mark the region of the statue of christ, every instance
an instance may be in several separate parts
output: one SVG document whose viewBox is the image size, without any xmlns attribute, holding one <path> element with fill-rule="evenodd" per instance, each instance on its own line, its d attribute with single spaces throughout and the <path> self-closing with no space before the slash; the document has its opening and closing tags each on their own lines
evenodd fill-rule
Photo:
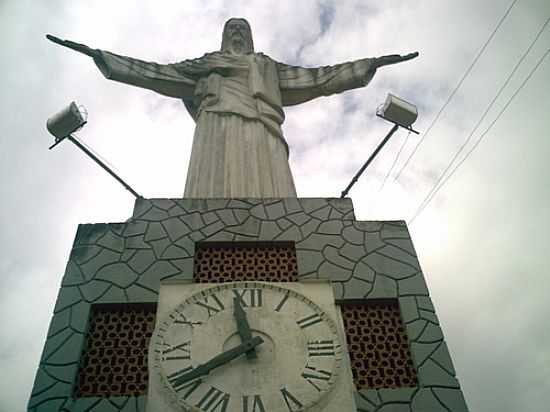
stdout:
<svg viewBox="0 0 550 412">
<path fill-rule="evenodd" d="M 157 64 L 119 55 L 48 35 L 49 40 L 92 57 L 102 74 L 108 79 L 152 90 L 166 96 L 181 99 L 196 123 L 184 197 L 195 198 L 269 198 L 296 197 L 296 191 L 288 160 L 289 150 L 281 129 L 284 118 L 283 107 L 302 103 L 321 96 L 326 96 L 367 85 L 379 67 L 407 61 L 416 57 L 418 53 L 367 58 L 330 66 L 307 68 L 280 63 L 262 53 L 255 53 L 250 25 L 244 18 L 232 18 L 226 22 L 223 31 L 221 50 L 206 54 L 201 57 L 170 64 Z"/>
</svg>

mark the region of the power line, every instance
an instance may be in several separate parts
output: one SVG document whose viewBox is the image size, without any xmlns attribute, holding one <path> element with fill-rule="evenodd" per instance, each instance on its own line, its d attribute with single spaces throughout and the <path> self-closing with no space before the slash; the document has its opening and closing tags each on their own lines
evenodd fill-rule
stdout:
<svg viewBox="0 0 550 412">
<path fill-rule="evenodd" d="M 513 0 L 493 31 L 482 47 L 453 90 L 425 132 L 415 146 L 403 165 L 395 176 L 394 180 L 398 179 L 403 171 L 407 166 L 419 147 L 423 142 L 439 119 L 441 115 L 456 93 L 460 88 L 481 56 L 485 51 L 487 47 L 502 24 L 508 16 L 511 10 L 518 0 Z"/>
<path fill-rule="evenodd" d="M 450 169 L 456 160 L 469 142 L 495 103 L 527 56 L 542 34 L 550 21 L 549 17 L 539 30 L 535 37 L 526 50 L 522 55 L 504 82 L 499 89 L 466 139 L 455 154 L 428 193 L 417 210 L 417 211 L 411 221 L 416 217 L 420 210 L 423 210 L 425 206 L 429 203 L 434 194 L 438 186 L 443 179 L 445 175 Z"/>
<path fill-rule="evenodd" d="M 544 60 L 550 53 L 550 49 L 548 49 L 542 56 L 510 98 L 489 126 L 480 136 L 469 151 L 466 154 L 433 192 L 427 201 L 425 200 L 409 221 L 409 224 L 412 224 L 416 218 L 420 215 L 439 191 L 454 174 L 457 170 L 469 157 L 500 118 L 507 109 L 511 103 L 523 88 L 540 66 Z"/>
</svg>

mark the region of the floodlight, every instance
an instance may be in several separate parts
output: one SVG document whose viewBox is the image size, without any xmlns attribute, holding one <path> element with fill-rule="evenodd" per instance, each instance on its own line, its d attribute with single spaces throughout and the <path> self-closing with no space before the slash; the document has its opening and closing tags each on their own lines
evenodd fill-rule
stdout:
<svg viewBox="0 0 550 412">
<path fill-rule="evenodd" d="M 418 112 L 416 106 L 390 93 L 388 93 L 385 103 L 378 108 L 376 114 L 380 117 L 416 133 L 412 128 L 412 125 L 416 120 L 418 116 Z"/>
</svg>

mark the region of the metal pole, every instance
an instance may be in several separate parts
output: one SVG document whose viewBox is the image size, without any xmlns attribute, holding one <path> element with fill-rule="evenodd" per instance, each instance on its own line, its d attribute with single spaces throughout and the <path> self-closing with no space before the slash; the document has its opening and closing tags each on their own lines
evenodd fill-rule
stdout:
<svg viewBox="0 0 550 412">
<path fill-rule="evenodd" d="M 68 139 L 76 145 L 80 149 L 99 165 L 120 183 L 137 198 L 143 197 L 136 192 L 125 182 L 118 176 L 106 165 L 77 140 L 76 138 L 71 135 L 67 135 Z"/>
<path fill-rule="evenodd" d="M 378 153 L 383 147 L 399 127 L 399 124 L 395 124 L 386 136 L 371 155 L 365 163 L 352 179 L 351 181 L 344 191 L 342 191 L 340 198 L 344 198 L 352 187 L 368 166 L 374 159 Z"/>
</svg>

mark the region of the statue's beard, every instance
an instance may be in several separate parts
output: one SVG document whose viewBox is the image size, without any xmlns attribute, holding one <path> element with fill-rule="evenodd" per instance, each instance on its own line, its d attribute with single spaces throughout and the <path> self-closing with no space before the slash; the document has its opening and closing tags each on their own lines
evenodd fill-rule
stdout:
<svg viewBox="0 0 550 412">
<path fill-rule="evenodd" d="M 238 54 L 242 54 L 245 49 L 245 41 L 242 37 L 238 36 L 234 36 L 232 39 L 231 44 L 231 48 L 233 53 Z"/>
</svg>

